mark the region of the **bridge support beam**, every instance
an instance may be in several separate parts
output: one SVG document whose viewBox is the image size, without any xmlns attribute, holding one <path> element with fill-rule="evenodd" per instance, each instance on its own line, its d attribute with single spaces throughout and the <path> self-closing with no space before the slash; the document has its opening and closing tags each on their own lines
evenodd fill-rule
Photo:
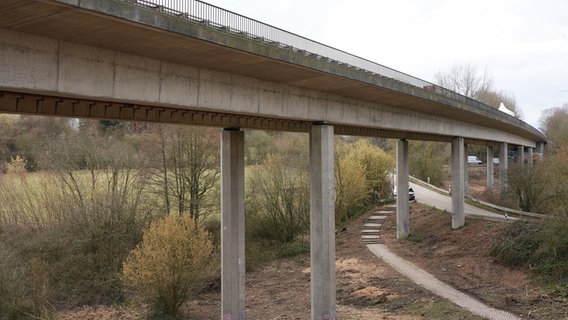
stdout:
<svg viewBox="0 0 568 320">
<path fill-rule="evenodd" d="M 244 202 L 244 132 L 237 129 L 225 129 L 221 136 L 221 212 L 222 216 L 221 223 L 221 300 L 221 320 L 245 320 L 245 225 Z"/>
<path fill-rule="evenodd" d="M 527 150 L 527 163 L 529 167 L 532 167 L 533 165 L 533 148 L 529 147 Z"/>
<path fill-rule="evenodd" d="M 508 144 L 506 143 L 501 143 L 500 147 L 499 158 L 499 162 L 500 172 L 499 170 L 500 189 L 501 197 L 505 197 L 506 191 L 507 191 L 507 187 L 508 164 Z"/>
<path fill-rule="evenodd" d="M 396 201 L 397 207 L 397 238 L 403 238 L 408 236 L 410 232 L 409 229 L 409 196 L 408 194 L 409 186 L 408 151 L 408 140 L 398 140 L 396 150 L 396 170 L 397 172 L 396 177 L 397 197 Z"/>
<path fill-rule="evenodd" d="M 455 137 L 452 141 L 452 215 L 452 228 L 457 229 L 465 226 L 464 201 L 465 191 L 464 193 L 465 179 L 466 161 L 464 149 L 464 137 Z"/>
<path fill-rule="evenodd" d="M 491 192 L 493 192 L 494 188 L 494 165 L 493 161 L 494 155 L 494 151 L 492 146 L 488 146 L 487 149 L 487 158 L 486 162 L 487 170 L 487 189 Z"/>
<path fill-rule="evenodd" d="M 310 134 L 310 224 L 311 262 L 311 320 L 334 320 L 336 316 L 336 288 L 335 265 L 335 216 L 334 193 L 334 128 L 330 125 L 318 122 L 312 126 Z"/>
</svg>

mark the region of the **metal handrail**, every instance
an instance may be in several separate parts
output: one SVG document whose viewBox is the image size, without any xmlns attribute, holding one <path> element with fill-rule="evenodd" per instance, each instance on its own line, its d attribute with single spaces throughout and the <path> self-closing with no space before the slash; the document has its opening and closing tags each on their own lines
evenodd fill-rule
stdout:
<svg viewBox="0 0 568 320">
<path fill-rule="evenodd" d="M 247 17 L 199 0 L 119 0 L 166 14 L 189 20 L 206 26 L 270 44 L 276 46 L 293 50 L 355 68 L 357 68 L 406 83 L 414 86 L 432 90 L 434 84 L 371 61 L 284 30 Z"/>
<path fill-rule="evenodd" d="M 151 10 L 174 16 L 207 26 L 215 29 L 282 48 L 303 53 L 308 56 L 313 56 L 319 59 L 323 59 L 353 68 L 405 83 L 465 104 L 483 106 L 489 109 L 494 109 L 476 100 L 440 86 L 349 53 L 323 44 L 284 30 L 199 0 L 117 0 L 129 3 Z M 502 115 L 520 125 L 527 125 L 521 120 L 509 115 Z M 537 130 L 529 126 L 533 132 Z"/>
</svg>

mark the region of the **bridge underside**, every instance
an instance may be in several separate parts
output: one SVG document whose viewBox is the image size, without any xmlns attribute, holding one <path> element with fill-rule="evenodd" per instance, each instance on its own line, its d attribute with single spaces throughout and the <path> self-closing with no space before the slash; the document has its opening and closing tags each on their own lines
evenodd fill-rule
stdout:
<svg viewBox="0 0 568 320">
<path fill-rule="evenodd" d="M 435 92 L 330 60 L 323 57 L 260 41 L 255 41 L 227 31 L 222 28 L 215 28 L 162 13 L 158 10 L 137 6 L 124 1 L 68 0 L 47 1 L 43 0 L 8 0 L 0 2 L 0 28 L 53 38 L 63 41 L 136 55 L 140 55 L 185 66 L 193 66 L 310 90 L 393 107 L 404 113 L 422 113 L 467 123 L 509 133 L 527 141 L 544 138 L 513 117 L 504 117 L 497 110 L 473 101 L 466 102 L 458 96 L 453 99 L 441 96 Z M 415 137 L 429 140 L 451 141 L 451 137 L 423 134 L 413 134 L 411 129 L 403 136 L 397 131 L 379 129 L 373 125 L 347 126 L 342 129 L 337 127 L 336 133 L 411 139 Z M 296 129 L 296 123 L 305 119 L 294 119 L 290 129 L 284 128 L 291 123 L 287 119 L 275 121 L 274 126 L 287 130 L 307 132 L 307 128 Z M 219 117 L 211 123 L 235 122 L 234 118 L 220 113 Z M 477 139 L 476 144 L 486 145 L 483 141 L 492 139 Z M 174 122 L 180 122 L 180 115 L 171 117 Z M 251 128 L 260 128 L 256 123 Z M 153 115 L 149 121 L 156 121 Z"/>
<path fill-rule="evenodd" d="M 80 99 L 5 91 L 0 91 L 0 112 L 20 114 L 27 114 L 66 117 L 73 118 L 90 118 L 128 121 L 155 122 L 226 128 L 237 128 L 297 132 L 309 132 L 314 121 L 305 121 L 216 112 L 193 109 L 182 109 L 124 103 Z M 440 135 L 391 130 L 387 129 L 342 125 L 335 125 L 335 134 L 358 136 L 430 141 L 451 142 L 451 137 Z M 468 140 L 468 143 L 484 145 L 489 144 L 499 146 L 486 141 Z"/>
</svg>

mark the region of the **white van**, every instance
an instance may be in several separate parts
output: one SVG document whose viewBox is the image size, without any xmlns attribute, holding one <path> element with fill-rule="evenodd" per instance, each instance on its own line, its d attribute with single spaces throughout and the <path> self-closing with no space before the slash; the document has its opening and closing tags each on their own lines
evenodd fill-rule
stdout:
<svg viewBox="0 0 568 320">
<path fill-rule="evenodd" d="M 468 164 L 472 164 L 477 165 L 481 164 L 483 162 L 476 156 L 468 156 Z"/>
</svg>

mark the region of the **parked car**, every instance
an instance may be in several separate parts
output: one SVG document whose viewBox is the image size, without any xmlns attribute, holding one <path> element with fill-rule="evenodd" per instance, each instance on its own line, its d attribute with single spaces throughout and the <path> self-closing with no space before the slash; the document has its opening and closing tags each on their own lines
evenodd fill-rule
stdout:
<svg viewBox="0 0 568 320">
<path fill-rule="evenodd" d="M 468 156 L 468 164 L 473 164 L 477 165 L 482 163 L 482 161 L 476 156 Z"/>
<path fill-rule="evenodd" d="M 415 199 L 415 192 L 412 187 L 409 187 L 409 201 L 414 201 Z M 393 196 L 396 197 L 397 195 L 397 187 L 395 186 L 393 190 Z"/>
<path fill-rule="evenodd" d="M 499 165 L 500 161 L 498 157 L 494 157 L 492 162 L 493 162 L 494 165 Z"/>
</svg>

